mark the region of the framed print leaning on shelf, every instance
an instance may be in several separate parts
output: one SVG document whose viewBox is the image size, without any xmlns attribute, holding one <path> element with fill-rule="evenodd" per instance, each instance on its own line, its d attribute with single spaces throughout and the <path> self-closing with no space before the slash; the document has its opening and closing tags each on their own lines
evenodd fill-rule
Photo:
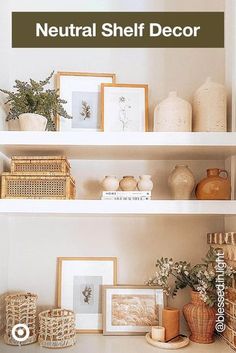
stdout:
<svg viewBox="0 0 236 353">
<path fill-rule="evenodd" d="M 107 84 L 105 83 L 101 85 L 102 113 L 102 124 L 104 127 L 104 131 L 131 132 L 143 132 L 148 131 L 148 85 L 138 84 Z"/>
<path fill-rule="evenodd" d="M 162 311 L 164 307 L 164 303 L 165 299 L 163 289 L 155 287 L 143 286 L 103 286 L 103 335 L 140 335 L 149 332 L 151 326 L 161 326 L 162 320 Z"/>
<path fill-rule="evenodd" d="M 112 257 L 110 258 L 80 258 L 60 257 L 58 260 L 58 305 L 60 308 L 72 310 L 74 311 L 76 318 L 76 328 L 79 332 L 86 333 L 94 332 L 97 333 L 102 332 L 102 285 L 112 285 L 116 284 L 117 278 L 117 259 Z"/>
<path fill-rule="evenodd" d="M 74 118 L 72 119 L 66 119 L 62 117 L 57 117 L 57 130 L 68 131 L 99 131 L 103 130 L 101 119 L 101 83 L 115 83 L 116 78 L 115 74 L 109 73 L 91 73 L 69 72 L 57 72 L 57 87 L 59 90 L 60 98 L 66 100 L 67 102 L 64 106 L 68 114 Z"/>
</svg>

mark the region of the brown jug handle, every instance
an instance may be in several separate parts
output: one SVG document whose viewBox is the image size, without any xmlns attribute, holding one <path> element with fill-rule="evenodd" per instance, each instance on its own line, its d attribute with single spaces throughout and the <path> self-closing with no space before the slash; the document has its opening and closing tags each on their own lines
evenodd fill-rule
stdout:
<svg viewBox="0 0 236 353">
<path fill-rule="evenodd" d="M 219 172 L 219 176 L 220 176 L 225 179 L 229 178 L 228 177 L 228 172 L 225 170 L 221 170 L 220 168 Z M 222 174 L 224 175 L 221 175 Z"/>
</svg>

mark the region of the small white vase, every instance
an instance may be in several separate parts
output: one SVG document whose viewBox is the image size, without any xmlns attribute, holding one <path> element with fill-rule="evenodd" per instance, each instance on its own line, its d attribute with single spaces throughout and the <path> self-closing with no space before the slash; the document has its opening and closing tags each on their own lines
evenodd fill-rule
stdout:
<svg viewBox="0 0 236 353">
<path fill-rule="evenodd" d="M 102 182 L 102 185 L 103 191 L 117 191 L 119 187 L 119 180 L 114 176 L 105 176 L 105 177 Z"/>
<path fill-rule="evenodd" d="M 185 200 L 190 199 L 191 195 L 192 192 L 195 185 L 195 180 L 193 174 L 189 168 L 185 165 L 176 165 L 174 169 L 169 176 L 168 180 L 168 184 L 171 190 L 172 196 L 175 200 Z"/>
<path fill-rule="evenodd" d="M 173 91 L 169 93 L 167 98 L 163 100 L 160 104 L 157 105 L 154 111 L 154 121 L 155 131 L 164 132 L 192 132 L 192 108 L 190 103 L 182 98 L 178 97 L 177 92 Z"/>
<path fill-rule="evenodd" d="M 138 187 L 139 191 L 152 191 L 153 187 L 153 183 L 151 179 L 151 175 L 142 175 L 141 177 L 140 175 L 140 179 L 138 183 Z"/>
<path fill-rule="evenodd" d="M 44 116 L 37 114 L 29 113 L 26 113 L 19 115 L 19 122 L 21 131 L 45 131 L 47 124 L 47 120 Z"/>
<path fill-rule="evenodd" d="M 211 78 L 207 78 L 204 84 L 195 92 L 193 100 L 193 131 L 198 132 L 227 132 L 227 94 L 226 87 L 223 85 L 212 81 Z"/>
</svg>

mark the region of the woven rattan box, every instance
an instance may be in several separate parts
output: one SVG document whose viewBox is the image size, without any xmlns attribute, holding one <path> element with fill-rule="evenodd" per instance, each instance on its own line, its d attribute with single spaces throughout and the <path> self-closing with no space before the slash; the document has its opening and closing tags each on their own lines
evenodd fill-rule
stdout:
<svg viewBox="0 0 236 353">
<path fill-rule="evenodd" d="M 70 175 L 70 165 L 66 157 L 60 156 L 13 156 L 11 159 L 11 173 L 18 175 L 26 175 L 30 176 L 35 175 L 61 175 L 65 176 L 66 175 Z"/>
<path fill-rule="evenodd" d="M 75 183 L 74 179 L 70 176 L 46 176 L 42 175 L 34 176 L 21 176 L 9 173 L 2 173 L 1 198 L 4 199 L 6 198 L 15 199 L 75 199 Z"/>
</svg>

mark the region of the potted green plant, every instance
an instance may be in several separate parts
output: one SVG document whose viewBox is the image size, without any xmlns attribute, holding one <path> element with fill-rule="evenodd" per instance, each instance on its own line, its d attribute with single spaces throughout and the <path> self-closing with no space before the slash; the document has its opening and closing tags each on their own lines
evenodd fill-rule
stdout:
<svg viewBox="0 0 236 353">
<path fill-rule="evenodd" d="M 193 266 L 189 263 L 185 261 L 174 262 L 172 258 L 162 258 L 157 260 L 156 267 L 157 269 L 155 275 L 147 282 L 150 286 L 155 285 L 162 287 L 167 296 L 171 295 L 175 296 L 179 290 L 187 287 L 191 288 L 191 303 L 186 304 L 183 308 L 183 313 L 191 331 L 190 339 L 195 342 L 202 343 L 209 343 L 213 342 L 213 338 L 216 319 L 216 306 L 218 302 L 219 294 L 217 290 L 219 281 L 219 274 L 225 290 L 232 280 L 236 273 L 232 268 L 223 261 L 222 270 L 220 272 L 217 266 L 217 260 L 219 256 L 219 249 L 215 249 L 211 247 L 202 263 Z M 170 281 L 174 279 L 174 285 L 172 285 Z"/>
<path fill-rule="evenodd" d="M 14 87 L 15 91 L 13 92 L 2 89 L 0 91 L 8 95 L 6 104 L 9 104 L 10 109 L 6 119 L 7 121 L 19 119 L 20 129 L 26 131 L 42 131 L 47 130 L 52 131 L 56 130 L 55 120 L 56 116 L 61 116 L 65 118 L 72 119 L 67 113 L 63 106 L 67 102 L 59 97 L 58 91 L 54 89 L 46 89 L 45 86 L 49 84 L 54 72 L 52 72 L 49 77 L 42 81 L 36 81 L 32 79 L 28 82 L 17 80 L 16 79 Z"/>
</svg>

